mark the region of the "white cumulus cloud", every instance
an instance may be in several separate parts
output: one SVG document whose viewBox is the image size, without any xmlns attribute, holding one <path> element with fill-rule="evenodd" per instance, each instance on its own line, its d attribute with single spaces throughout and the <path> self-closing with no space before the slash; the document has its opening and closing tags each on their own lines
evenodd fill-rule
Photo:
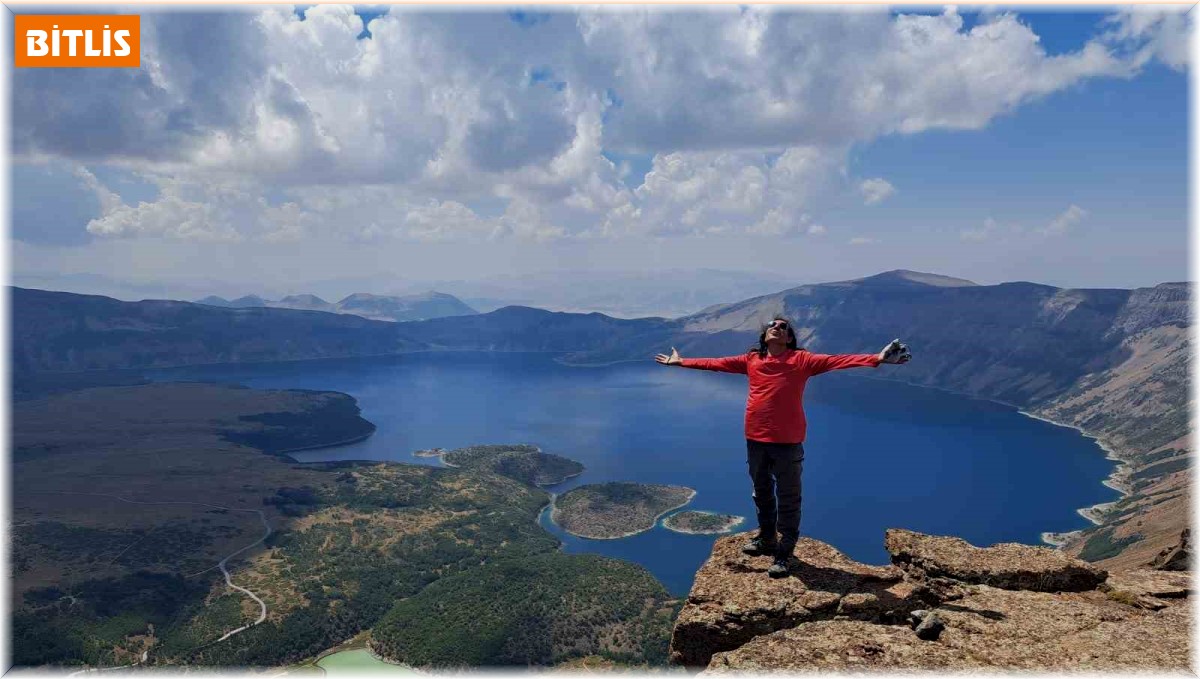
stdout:
<svg viewBox="0 0 1200 679">
<path fill-rule="evenodd" d="M 896 191 L 895 187 L 889 182 L 881 178 L 873 178 L 862 181 L 859 187 L 861 193 L 862 193 L 865 204 L 870 205 L 876 204 L 893 195 Z"/>
<path fill-rule="evenodd" d="M 1109 18 L 1111 32 L 1104 38 L 1118 50 L 1133 53 L 1135 61 L 1140 64 L 1156 59 L 1176 70 L 1183 70 L 1189 62 L 1189 42 L 1194 20 L 1189 7 L 1174 5 L 1143 5 L 1130 7 Z"/>
<path fill-rule="evenodd" d="M 1012 13 L 990 14 L 968 30 L 953 7 L 939 14 L 897 14 L 881 7 L 835 12 L 752 6 L 683 12 L 651 7 L 554 12 L 532 26 L 497 12 L 422 12 L 399 6 L 372 20 L 365 39 L 362 20 L 351 5 L 317 5 L 298 15 L 288 6 L 245 11 L 169 13 L 143 12 L 143 69 L 22 69 L 13 74 L 13 150 L 17 158 L 47 157 L 118 166 L 156 180 L 159 197 L 130 206 L 100 194 L 102 211 L 87 228 L 99 236 L 288 240 L 320 235 L 424 240 L 707 235 L 712 234 L 820 235 L 823 210 L 858 195 L 869 205 L 887 199 L 896 189 L 881 177 L 852 182 L 847 173 L 848 150 L 886 135 L 941 129 L 976 129 L 1028 102 L 1092 78 L 1132 76 L 1153 58 L 1178 68 L 1187 21 L 1180 14 L 1124 12 L 1077 52 L 1048 55 L 1033 30 Z M 652 168 L 638 188 L 627 187 L 608 151 L 652 157 Z"/>
<path fill-rule="evenodd" d="M 1088 214 L 1085 210 L 1076 205 L 1071 204 L 1068 208 L 1054 218 L 1042 231 L 1047 235 L 1059 235 L 1064 234 L 1079 224 Z"/>
</svg>

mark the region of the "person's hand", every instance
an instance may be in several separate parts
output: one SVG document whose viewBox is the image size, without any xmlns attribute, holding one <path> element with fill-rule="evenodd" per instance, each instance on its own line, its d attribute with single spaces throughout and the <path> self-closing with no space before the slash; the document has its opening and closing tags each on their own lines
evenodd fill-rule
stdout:
<svg viewBox="0 0 1200 679">
<path fill-rule="evenodd" d="M 878 356 L 880 362 L 888 364 L 903 364 L 908 362 L 912 357 L 907 345 L 903 344 L 899 339 L 895 339 L 881 350 Z"/>
<path fill-rule="evenodd" d="M 676 366 L 681 365 L 681 359 L 676 349 L 673 347 L 669 356 L 664 354 L 659 354 L 655 356 L 655 360 L 660 364 L 667 365 L 672 365 Z"/>
</svg>

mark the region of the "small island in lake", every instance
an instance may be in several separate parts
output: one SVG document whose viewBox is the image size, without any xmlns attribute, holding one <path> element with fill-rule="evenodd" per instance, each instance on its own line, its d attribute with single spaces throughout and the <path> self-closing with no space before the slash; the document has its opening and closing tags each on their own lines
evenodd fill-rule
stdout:
<svg viewBox="0 0 1200 679">
<path fill-rule="evenodd" d="M 652 528 L 660 516 L 685 505 L 694 497 L 696 490 L 682 486 L 616 482 L 579 486 L 555 498 L 550 519 L 568 532 L 579 537 L 594 539 L 612 539 L 630 536 Z"/>
<path fill-rule="evenodd" d="M 743 522 L 744 518 L 739 516 L 694 510 L 689 510 L 670 515 L 663 522 L 663 527 L 677 532 L 693 534 L 712 534 L 729 532 L 736 526 Z"/>
<path fill-rule="evenodd" d="M 536 486 L 555 485 L 582 473 L 585 468 L 581 463 L 562 456 L 544 453 L 536 446 L 528 444 L 494 444 L 472 446 L 450 450 L 438 448 L 414 452 L 415 457 L 440 457 L 447 466 L 491 472 Z"/>
</svg>

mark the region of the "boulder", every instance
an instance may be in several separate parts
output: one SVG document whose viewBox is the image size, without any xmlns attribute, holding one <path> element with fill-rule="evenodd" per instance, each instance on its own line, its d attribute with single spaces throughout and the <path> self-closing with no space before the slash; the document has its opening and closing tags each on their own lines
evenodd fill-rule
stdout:
<svg viewBox="0 0 1200 679">
<path fill-rule="evenodd" d="M 936 612 L 932 612 L 923 617 L 919 623 L 915 628 L 915 632 L 918 638 L 927 641 L 936 641 L 945 628 L 945 624 Z"/>
<path fill-rule="evenodd" d="M 1191 574 L 1187 572 L 1164 571 L 1149 569 L 1137 569 L 1129 571 L 1118 572 L 1110 574 L 1105 584 L 1112 592 L 1127 592 L 1135 596 L 1146 596 L 1160 598 L 1182 598 L 1190 595 Z"/>
<path fill-rule="evenodd" d="M 1166 571 L 1187 571 L 1190 566 L 1190 529 L 1185 529 L 1181 532 L 1179 544 L 1164 549 L 1148 564 L 1153 568 Z"/>
<path fill-rule="evenodd" d="M 697 667 L 706 666 L 714 653 L 734 649 L 752 639 L 808 622 L 838 617 L 875 622 L 903 620 L 910 611 L 923 605 L 914 595 L 918 586 L 903 580 L 903 571 L 893 566 L 872 566 L 855 562 L 830 545 L 810 538 L 801 538 L 794 551 L 795 560 L 787 577 L 772 580 L 766 572 L 773 559 L 769 556 L 748 556 L 740 550 L 753 534 L 748 532 L 717 539 L 710 557 L 697 573 L 691 593 L 674 626 L 670 650 L 671 663 Z"/>
<path fill-rule="evenodd" d="M 1097 588 L 1107 577 L 1106 571 L 1054 549 L 1013 543 L 1004 543 L 985 548 L 976 547 L 957 537 L 932 536 L 901 529 L 889 529 L 885 536 L 885 545 L 894 563 L 916 579 L 945 578 L 963 583 L 980 584 L 1005 589 L 1050 592 L 1085 591 Z"/>
</svg>

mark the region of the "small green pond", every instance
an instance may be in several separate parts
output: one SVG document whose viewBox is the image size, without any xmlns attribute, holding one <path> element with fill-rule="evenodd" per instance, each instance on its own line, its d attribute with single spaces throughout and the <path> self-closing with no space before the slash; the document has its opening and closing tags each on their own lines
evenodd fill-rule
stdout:
<svg viewBox="0 0 1200 679">
<path fill-rule="evenodd" d="M 367 649 L 356 649 L 334 653 L 324 657 L 316 664 L 325 670 L 327 676 L 352 676 L 361 673 L 404 675 L 415 675 L 420 674 L 409 667 L 387 663 L 372 656 Z"/>
</svg>

